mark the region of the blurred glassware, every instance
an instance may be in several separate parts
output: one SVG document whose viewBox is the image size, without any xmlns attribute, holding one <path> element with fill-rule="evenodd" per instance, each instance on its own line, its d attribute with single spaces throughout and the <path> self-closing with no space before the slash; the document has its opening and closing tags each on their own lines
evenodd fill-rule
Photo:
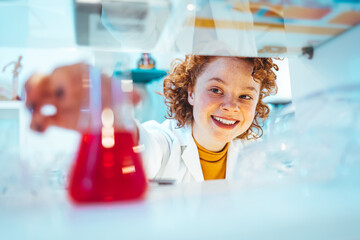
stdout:
<svg viewBox="0 0 360 240">
<path fill-rule="evenodd" d="M 288 117 L 280 111 L 278 117 L 274 116 L 274 126 L 269 128 L 269 134 L 264 140 L 250 145 L 244 148 L 239 157 L 238 164 L 235 171 L 234 178 L 239 181 L 243 181 L 250 184 L 259 184 L 281 182 L 320 182 L 335 181 L 360 182 L 360 85 L 355 85 L 329 89 L 318 92 L 299 100 L 296 105 L 295 118 Z M 281 124 L 280 131 L 275 124 Z"/>
<path fill-rule="evenodd" d="M 270 113 L 269 118 L 265 121 L 263 129 L 264 132 L 262 138 L 266 139 L 267 138 L 274 134 L 278 134 L 281 132 L 285 131 L 285 132 L 291 129 L 295 115 L 295 106 L 291 101 L 290 103 L 280 104 L 275 104 L 269 103 L 268 105 L 270 108 Z"/>
<path fill-rule="evenodd" d="M 1 153 L 0 158 L 0 199 L 12 201 L 23 201 L 21 202 L 31 201 L 38 198 L 53 198 L 57 192 L 64 192 L 67 187 L 68 175 L 69 171 L 74 155 L 72 152 L 57 152 L 55 155 L 54 152 L 34 150 L 29 148 L 22 148 L 20 153 L 19 149 L 9 148 Z"/>
<path fill-rule="evenodd" d="M 11 100 L 12 88 L 12 75 L 11 71 L 2 71 L 2 66 L 0 66 L 0 101 L 9 100 Z"/>
<path fill-rule="evenodd" d="M 146 1 L 136 1 L 136 2 L 127 0 L 121 1 L 115 1 L 103 0 L 102 4 L 101 21 L 104 26 L 117 41 L 119 41 L 119 46 L 126 46 L 127 48 L 142 49 L 149 49 L 155 46 L 167 20 L 170 10 L 170 3 L 168 0 Z"/>
<path fill-rule="evenodd" d="M 63 152 L 58 152 L 60 153 L 55 154 L 53 163 L 52 164 L 51 168 L 49 171 L 49 184 L 51 188 L 56 189 L 67 189 L 68 187 L 69 178 L 69 174 L 71 167 L 73 163 L 74 154 L 67 153 Z"/>
<path fill-rule="evenodd" d="M 0 154 L 5 151 L 9 148 L 15 148 L 19 147 L 19 123 L 17 119 L 5 118 L 7 116 L 0 116 Z M 0 109 L 1 114 L 4 114 L 5 111 Z"/>
</svg>

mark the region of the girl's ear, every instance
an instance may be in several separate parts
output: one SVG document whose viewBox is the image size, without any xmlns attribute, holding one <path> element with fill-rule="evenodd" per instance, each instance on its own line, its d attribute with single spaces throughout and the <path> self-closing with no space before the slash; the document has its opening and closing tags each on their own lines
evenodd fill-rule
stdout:
<svg viewBox="0 0 360 240">
<path fill-rule="evenodd" d="M 188 90 L 188 101 L 191 106 L 195 105 L 194 104 L 194 92 L 192 90 Z"/>
</svg>

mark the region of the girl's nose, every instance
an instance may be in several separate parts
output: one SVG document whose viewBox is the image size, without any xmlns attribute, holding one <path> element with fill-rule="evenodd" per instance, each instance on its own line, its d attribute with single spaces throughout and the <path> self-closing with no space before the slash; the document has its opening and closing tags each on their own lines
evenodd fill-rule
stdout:
<svg viewBox="0 0 360 240">
<path fill-rule="evenodd" d="M 240 111 L 239 107 L 236 101 L 232 98 L 228 98 L 223 101 L 225 102 L 222 102 L 221 107 L 221 108 L 223 111 L 236 112 Z"/>
</svg>

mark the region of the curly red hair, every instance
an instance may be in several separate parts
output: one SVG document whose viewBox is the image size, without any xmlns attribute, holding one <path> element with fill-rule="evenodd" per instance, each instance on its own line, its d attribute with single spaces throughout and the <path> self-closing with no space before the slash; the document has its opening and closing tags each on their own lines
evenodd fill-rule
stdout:
<svg viewBox="0 0 360 240">
<path fill-rule="evenodd" d="M 182 127 L 186 124 L 191 124 L 193 120 L 193 106 L 190 105 L 188 101 L 188 90 L 192 90 L 195 85 L 198 77 L 210 63 L 220 56 L 212 56 L 186 55 L 185 60 L 175 59 L 172 63 L 170 73 L 164 78 L 163 88 L 165 99 L 165 103 L 168 107 L 168 118 L 177 120 L 178 127 Z M 262 129 L 264 121 L 269 117 L 270 109 L 263 100 L 268 95 L 276 94 L 278 89 L 276 83 L 276 75 L 273 70 L 274 69 L 278 72 L 278 66 L 273 62 L 272 58 L 252 58 L 230 57 L 232 58 L 245 60 L 253 64 L 253 70 L 252 75 L 255 81 L 260 82 L 260 91 L 259 100 L 256 107 L 256 111 L 254 119 L 250 127 L 244 133 L 237 137 L 241 139 L 256 139 L 261 137 L 263 133 Z"/>
</svg>

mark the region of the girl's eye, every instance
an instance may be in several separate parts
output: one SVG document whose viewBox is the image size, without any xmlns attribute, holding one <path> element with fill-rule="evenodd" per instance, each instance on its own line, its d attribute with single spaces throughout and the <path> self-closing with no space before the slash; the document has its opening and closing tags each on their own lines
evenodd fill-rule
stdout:
<svg viewBox="0 0 360 240">
<path fill-rule="evenodd" d="M 247 95 L 240 95 L 240 97 L 239 98 L 247 100 L 251 100 L 253 98 L 251 96 Z"/>
<path fill-rule="evenodd" d="M 210 92 L 217 94 L 221 94 L 222 93 L 220 89 L 216 88 L 212 88 L 211 87 Z"/>
</svg>

